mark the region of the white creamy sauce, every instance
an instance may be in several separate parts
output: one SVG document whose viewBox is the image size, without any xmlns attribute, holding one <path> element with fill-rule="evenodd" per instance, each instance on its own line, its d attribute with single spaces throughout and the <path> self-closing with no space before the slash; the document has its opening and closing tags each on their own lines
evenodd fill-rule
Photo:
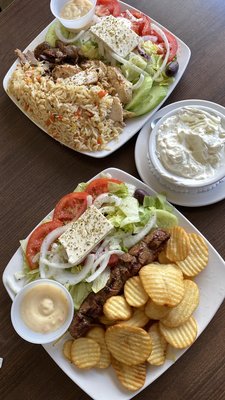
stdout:
<svg viewBox="0 0 225 400">
<path fill-rule="evenodd" d="M 157 157 L 166 170 L 174 175 L 173 181 L 176 181 L 176 176 L 192 179 L 201 180 L 207 179 L 214 176 L 216 172 L 225 161 L 225 128 L 224 123 L 219 116 L 214 115 L 204 110 L 193 107 L 184 107 L 175 114 L 167 118 L 158 129 L 156 148 Z"/>
<path fill-rule="evenodd" d="M 65 321 L 67 317 L 69 306 L 68 301 L 65 294 L 61 289 L 48 284 L 43 284 L 35 286 L 27 292 L 21 304 L 21 314 L 24 321 L 27 326 L 36 332 L 46 333 L 54 331 L 58 329 Z"/>
<path fill-rule="evenodd" d="M 64 6 L 61 11 L 61 17 L 67 19 L 76 19 L 80 18 L 85 15 L 90 11 L 93 6 L 93 3 L 89 0 L 69 0 Z"/>
</svg>

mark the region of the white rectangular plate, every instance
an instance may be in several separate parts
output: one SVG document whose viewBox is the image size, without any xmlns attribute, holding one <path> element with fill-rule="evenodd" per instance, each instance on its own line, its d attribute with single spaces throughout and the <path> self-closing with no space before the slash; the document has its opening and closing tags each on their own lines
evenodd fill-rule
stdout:
<svg viewBox="0 0 225 400">
<path fill-rule="evenodd" d="M 139 392 L 149 385 L 169 368 L 188 349 L 180 350 L 174 350 L 172 360 L 167 360 L 163 366 L 157 367 L 148 367 L 146 382 L 144 386 L 141 390 L 133 393 L 122 389 L 112 369 L 102 370 L 100 371 L 93 369 L 89 371 L 83 371 L 76 368 L 63 357 L 62 350 L 63 340 L 55 344 L 49 344 L 44 346 L 45 349 L 62 370 L 94 400 L 105 400 L 107 392 L 107 400 L 129 400 Z M 195 280 L 199 286 L 200 292 L 200 303 L 194 315 L 197 321 L 198 329 L 198 336 L 202 333 L 214 315 L 224 299 L 225 291 L 225 262 L 205 238 L 209 249 L 209 259 L 208 266 L 199 275 Z M 3 274 L 3 283 L 10 297 L 13 301 L 14 296 L 7 284 L 7 279 L 13 279 L 13 274 L 17 271 L 22 269 L 22 255 L 20 247 L 10 261 Z M 115 178 L 135 185 L 137 188 L 147 190 L 149 194 L 156 195 L 154 191 L 142 182 L 123 171 L 114 168 L 110 168 L 103 171 L 105 173 L 109 173 Z M 189 232 L 200 233 L 182 214 L 175 210 L 175 212 L 179 219 L 179 223 Z M 73 182 L 72 187 L 73 187 L 80 182 Z"/>
<path fill-rule="evenodd" d="M 137 133 L 147 121 L 163 104 L 174 89 L 178 83 L 184 73 L 189 61 L 191 53 L 187 45 L 178 38 L 176 37 L 178 44 L 178 50 L 177 57 L 179 64 L 179 69 L 174 81 L 170 86 L 167 95 L 159 105 L 152 111 L 142 116 L 127 120 L 126 125 L 122 132 L 117 140 L 112 140 L 108 145 L 109 150 L 105 150 L 93 152 L 82 152 L 82 153 L 95 158 L 101 158 L 105 157 L 109 155 L 118 149 L 123 145 Z M 41 129 L 45 132 L 47 131 L 29 116 L 30 115 L 23 110 L 18 103 L 14 97 L 10 95 L 7 91 L 8 82 L 11 76 L 17 65 L 18 61 L 15 61 L 5 76 L 3 81 L 3 85 L 4 89 L 11 99 L 29 119 L 37 125 Z M 45 35 L 48 29 L 51 24 L 48 25 L 27 47 L 24 51 L 32 50 L 40 43 L 44 41 Z M 125 3 L 121 2 L 123 9 L 136 10 L 136 9 L 130 6 Z M 152 19 L 151 19 L 153 23 L 157 24 L 160 28 L 168 30 L 158 23 Z"/>
</svg>

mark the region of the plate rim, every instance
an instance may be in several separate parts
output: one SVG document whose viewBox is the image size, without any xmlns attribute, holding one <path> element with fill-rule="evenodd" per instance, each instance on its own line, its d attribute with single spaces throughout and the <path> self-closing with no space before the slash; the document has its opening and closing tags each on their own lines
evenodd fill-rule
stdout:
<svg viewBox="0 0 225 400">
<path fill-rule="evenodd" d="M 190 347 L 176 352 L 176 360 L 167 360 L 166 365 L 162 366 L 162 372 L 159 368 L 153 380 L 149 383 L 147 379 L 145 385 L 138 391 L 130 393 L 121 389 L 118 383 L 114 386 L 114 380 L 110 369 L 107 369 L 106 372 L 101 372 L 101 375 L 96 375 L 104 378 L 104 374 L 112 385 L 115 390 L 118 399 L 124 400 L 128 400 L 132 398 L 147 387 L 148 387 L 174 364 L 183 354 L 194 346 L 194 342 Z M 65 372 L 70 379 L 91 397 L 95 400 L 103 400 L 103 397 L 99 397 L 98 393 L 99 391 L 96 385 L 96 390 L 92 391 L 90 387 L 86 388 L 77 378 L 78 374 L 75 370 L 75 378 L 73 375 L 73 370 L 68 365 L 66 360 L 59 362 L 59 348 L 51 344 L 43 346 L 52 359 L 54 360 L 61 370 Z M 181 225 L 188 227 L 189 230 L 192 229 L 204 237 L 208 246 L 211 257 L 218 260 L 217 267 L 225 279 L 225 262 L 217 251 L 193 224 L 180 212 L 174 207 L 174 211 L 181 220 Z M 104 173 L 110 173 L 117 178 L 120 176 L 126 181 L 132 181 L 133 184 L 138 184 L 147 189 L 154 194 L 156 193 L 151 187 L 125 171 L 117 168 L 106 168 L 90 179 L 94 179 Z M 207 319 L 203 329 L 198 334 L 196 340 L 205 329 L 210 322 L 224 300 L 225 292 L 225 280 L 221 280 L 221 292 L 217 293 L 218 297 L 216 305 L 212 304 L 213 311 L 211 312 L 211 316 Z M 5 283 L 6 281 L 7 270 L 10 266 L 14 257 L 21 251 L 19 246 L 4 270 L 2 278 L 4 286 L 12 300 L 12 298 Z M 89 376 L 84 372 L 82 371 L 83 376 Z M 115 397 L 109 397 L 109 400 L 114 400 Z M 205 273 L 203 270 L 200 275 Z M 148 370 L 147 378 L 148 378 L 149 374 Z M 79 378 L 83 378 L 81 374 Z M 95 375 L 93 377 L 94 380 Z"/>
<path fill-rule="evenodd" d="M 144 171 L 143 173 L 144 168 L 147 167 L 142 165 L 148 163 L 147 154 L 140 160 L 139 155 L 139 145 L 141 148 L 141 140 L 147 140 L 149 139 L 144 137 L 151 134 L 146 131 L 151 128 L 150 127 L 152 120 L 158 116 L 164 115 L 168 112 L 185 105 L 199 105 L 208 106 L 217 111 L 225 115 L 225 107 L 217 103 L 213 102 L 209 100 L 199 99 L 187 99 L 181 100 L 171 103 L 157 111 L 147 122 L 141 129 L 136 141 L 135 146 L 135 150 L 134 154 L 135 158 L 135 164 L 138 172 L 142 180 L 149 186 L 154 185 L 154 178 L 149 168 L 149 174 L 150 178 L 149 181 Z M 191 193 L 182 193 L 176 192 L 166 186 L 164 186 L 160 183 L 156 183 L 160 186 L 158 192 L 165 192 L 168 199 L 171 203 L 178 206 L 193 207 L 198 207 L 205 206 L 217 203 L 225 198 L 225 179 L 224 179 L 214 187 L 211 190 L 199 193 L 193 193 L 193 196 L 206 198 L 201 201 L 196 199 L 194 203 L 189 200 Z M 206 195 L 210 193 L 214 195 L 217 190 L 223 187 L 224 191 L 221 190 L 221 195 L 213 196 L 213 197 Z M 172 195 L 176 194 L 176 197 L 171 197 L 171 193 Z"/>
<path fill-rule="evenodd" d="M 191 51 L 185 42 L 175 35 L 168 29 L 162 25 L 158 22 L 151 18 L 151 21 L 157 25 L 161 28 L 166 29 L 168 32 L 173 34 L 177 40 L 180 47 L 186 53 L 186 57 L 182 71 L 178 78 L 170 85 L 167 95 L 157 107 L 156 107 L 150 112 L 140 117 L 136 117 L 135 120 L 130 120 L 126 123 L 125 128 L 128 126 L 128 133 L 126 133 L 127 137 L 125 138 L 122 137 L 123 131 L 121 133 L 118 138 L 111 141 L 108 144 L 112 143 L 112 150 L 103 150 L 94 152 L 86 151 L 82 152 L 77 150 L 72 149 L 68 146 L 63 144 L 50 136 L 54 141 L 76 152 L 77 153 L 95 158 L 104 158 L 112 154 L 119 149 L 129 141 L 143 126 L 158 110 L 170 96 L 176 87 L 183 76 L 186 70 L 190 60 L 191 55 Z M 3 87 L 5 92 L 11 100 L 27 118 L 39 128 L 43 132 L 48 135 L 47 131 L 26 112 L 18 103 L 14 97 L 9 94 L 7 88 L 8 82 L 18 63 L 18 59 L 16 59 L 6 73 L 3 79 Z M 48 28 L 51 25 L 56 21 L 55 17 L 28 45 L 23 51 L 33 48 L 34 44 L 37 40 Z M 136 8 L 124 2 L 120 1 L 121 5 L 126 8 L 130 10 L 134 10 L 141 11 Z M 129 133 L 129 123 L 132 125 L 137 123 L 137 126 L 132 133 Z"/>
</svg>

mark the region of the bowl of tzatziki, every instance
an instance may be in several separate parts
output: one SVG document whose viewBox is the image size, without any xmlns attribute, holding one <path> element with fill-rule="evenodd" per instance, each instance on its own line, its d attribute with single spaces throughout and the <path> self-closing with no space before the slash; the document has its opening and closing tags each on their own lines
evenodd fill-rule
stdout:
<svg viewBox="0 0 225 400">
<path fill-rule="evenodd" d="M 170 183 L 176 186 L 183 186 L 187 188 L 198 188 L 213 184 L 225 177 L 225 116 L 208 107 L 200 106 L 184 106 L 176 109 L 166 114 L 157 122 L 150 135 L 149 144 L 149 154 L 151 162 L 155 170 L 165 182 Z"/>
</svg>

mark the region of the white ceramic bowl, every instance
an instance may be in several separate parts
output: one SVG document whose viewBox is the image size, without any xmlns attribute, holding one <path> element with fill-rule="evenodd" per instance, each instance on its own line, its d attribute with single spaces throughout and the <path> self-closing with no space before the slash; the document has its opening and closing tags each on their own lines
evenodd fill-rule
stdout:
<svg viewBox="0 0 225 400">
<path fill-rule="evenodd" d="M 12 324 L 16 332 L 25 340 L 32 343 L 39 344 L 44 344 L 52 342 L 56 340 L 62 336 L 68 329 L 72 321 L 74 313 L 74 307 L 73 300 L 70 294 L 66 288 L 61 284 L 53 280 L 47 279 L 39 279 L 28 284 L 21 289 L 13 301 L 11 309 L 11 318 Z M 34 331 L 27 326 L 23 320 L 21 314 L 21 305 L 25 295 L 33 288 L 38 285 L 44 285 L 51 285 L 60 289 L 64 293 L 68 303 L 68 311 L 67 316 L 64 323 L 57 330 L 50 332 L 46 333 L 42 333 Z"/>
<path fill-rule="evenodd" d="M 203 188 L 214 184 L 218 182 L 225 177 L 225 162 L 221 167 L 216 170 L 214 175 L 210 177 L 203 179 L 186 178 L 179 175 L 171 172 L 164 167 L 159 158 L 156 151 L 157 145 L 157 139 L 158 131 L 162 124 L 170 117 L 177 114 L 180 110 L 187 107 L 179 107 L 164 115 L 164 116 L 157 121 L 151 132 L 149 140 L 149 154 L 150 160 L 156 172 L 162 179 L 165 183 L 169 183 L 173 185 L 173 186 L 189 188 Z M 225 116 L 222 114 L 208 107 L 202 106 L 188 106 L 188 108 L 193 108 L 208 112 L 208 113 L 221 117 L 221 121 L 225 130 Z"/>
<path fill-rule="evenodd" d="M 88 13 L 83 16 L 83 17 L 75 19 L 67 19 L 60 17 L 62 9 L 67 2 L 69 0 L 51 0 L 50 4 L 50 8 L 52 13 L 60 22 L 64 27 L 68 29 L 73 31 L 80 30 L 86 26 L 91 23 L 92 20 L 95 13 L 96 0 L 90 0 L 93 4 L 93 6 Z"/>
</svg>

